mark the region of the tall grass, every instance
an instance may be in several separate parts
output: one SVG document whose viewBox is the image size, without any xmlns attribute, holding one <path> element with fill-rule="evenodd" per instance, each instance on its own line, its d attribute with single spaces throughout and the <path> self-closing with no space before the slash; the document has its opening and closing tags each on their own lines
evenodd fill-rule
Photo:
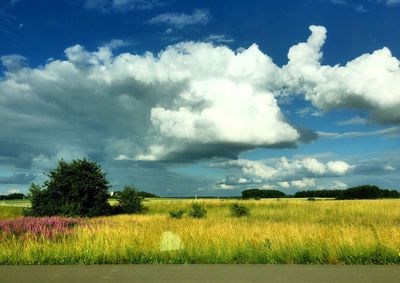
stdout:
<svg viewBox="0 0 400 283">
<path fill-rule="evenodd" d="M 202 200 L 208 213 L 206 218 L 196 219 L 186 216 L 179 220 L 170 218 L 168 212 L 174 209 L 190 210 L 193 200 L 153 200 L 144 203 L 148 208 L 148 213 L 143 215 L 124 215 L 86 219 L 82 220 L 83 224 L 72 227 L 69 233 L 56 240 L 50 238 L 41 240 L 29 239 L 22 241 L 16 237 L 9 237 L 0 242 L 0 264 L 64 264 L 139 263 L 290 263 L 337 264 L 400 264 L 400 200 L 333 201 L 321 200 L 312 202 L 304 200 L 283 200 L 238 201 L 249 208 L 251 213 L 248 217 L 236 218 L 231 215 L 230 206 L 238 200 Z M 182 248 L 178 250 L 162 251 L 160 246 L 165 232 L 171 232 L 181 240 Z"/>
<path fill-rule="evenodd" d="M 21 217 L 23 214 L 24 208 L 20 207 L 4 206 L 0 206 L 0 219 L 6 219 L 10 218 Z"/>
</svg>

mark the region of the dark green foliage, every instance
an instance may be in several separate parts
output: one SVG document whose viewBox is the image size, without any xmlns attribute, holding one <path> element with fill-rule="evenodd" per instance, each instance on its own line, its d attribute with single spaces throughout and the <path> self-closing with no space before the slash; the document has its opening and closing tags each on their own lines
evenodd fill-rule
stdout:
<svg viewBox="0 0 400 283">
<path fill-rule="evenodd" d="M 368 199 L 389 198 L 399 198 L 399 192 L 394 190 L 383 190 L 376 186 L 366 185 L 362 185 L 364 186 L 359 186 L 350 188 L 342 191 L 340 193 L 337 197 L 337 199 Z"/>
<path fill-rule="evenodd" d="M 147 192 L 143 191 L 138 191 L 137 194 L 142 197 L 145 198 L 159 198 L 159 196 L 152 193 Z M 121 193 L 121 191 L 115 191 L 112 197 L 112 198 L 116 198 L 116 200 Z"/>
<path fill-rule="evenodd" d="M 189 213 L 190 216 L 194 218 L 202 218 L 206 216 L 207 212 L 203 203 L 192 203 L 192 209 Z"/>
<path fill-rule="evenodd" d="M 159 196 L 152 193 L 147 192 L 143 191 L 139 191 L 138 193 L 141 197 L 146 198 L 159 198 Z"/>
<path fill-rule="evenodd" d="M 28 214 L 35 216 L 51 216 L 56 215 L 89 217 L 110 214 L 111 208 L 108 202 L 108 183 L 103 172 L 97 163 L 84 159 L 79 160 L 74 160 L 70 163 L 60 160 L 56 169 L 47 174 L 49 179 L 45 182 L 43 188 L 32 183 L 29 196 L 32 203 L 32 207 Z"/>
<path fill-rule="evenodd" d="M 185 210 L 181 209 L 173 209 L 175 210 L 169 211 L 169 214 L 171 218 L 175 218 L 179 219 L 182 218 L 183 214 L 184 216 Z"/>
<path fill-rule="evenodd" d="M 313 197 L 310 197 L 306 199 L 309 201 L 315 201 L 317 200 Z"/>
<path fill-rule="evenodd" d="M 4 195 L 0 195 L 0 200 L 9 200 L 24 199 L 26 196 L 24 194 L 20 193 L 11 193 L 13 194 Z"/>
<path fill-rule="evenodd" d="M 277 198 L 286 197 L 286 196 L 283 192 L 276 190 L 267 190 L 253 189 L 250 189 L 242 191 L 242 198 Z"/>
<path fill-rule="evenodd" d="M 119 202 L 118 206 L 120 209 L 122 213 L 138 213 L 143 211 L 143 204 L 142 206 L 143 197 L 139 195 L 139 193 L 134 186 L 127 186 L 118 194 L 117 199 L 118 203 Z"/>
<path fill-rule="evenodd" d="M 250 212 L 249 208 L 246 207 L 237 203 L 233 203 L 230 208 L 232 216 L 237 217 L 239 217 L 248 216 Z"/>
<path fill-rule="evenodd" d="M 376 186 L 366 185 L 351 188 L 344 190 L 320 190 L 300 191 L 295 193 L 293 197 L 300 198 L 311 198 L 320 197 L 325 198 L 348 199 L 367 199 L 390 198 L 399 198 L 400 196 L 399 192 L 395 190 L 383 190 Z"/>
<path fill-rule="evenodd" d="M 335 198 L 340 194 L 341 190 L 310 190 L 308 191 L 300 191 L 295 193 L 294 196 L 296 198 L 313 198 L 317 197 L 326 198 Z"/>
</svg>

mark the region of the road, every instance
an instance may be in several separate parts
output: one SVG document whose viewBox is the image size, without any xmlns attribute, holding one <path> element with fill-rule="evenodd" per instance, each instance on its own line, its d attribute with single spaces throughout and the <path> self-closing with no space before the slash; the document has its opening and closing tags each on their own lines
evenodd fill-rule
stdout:
<svg viewBox="0 0 400 283">
<path fill-rule="evenodd" d="M 77 266 L 0 266 L 0 283 L 13 283 L 28 282 L 32 283 L 59 282 L 97 282 L 142 282 L 151 283 L 194 282 L 198 283 L 211 282 L 230 282 L 268 282 L 281 283 L 285 282 L 308 283 L 352 282 L 373 283 L 400 282 L 400 266 L 350 266 L 328 265 L 103 265 Z"/>
</svg>

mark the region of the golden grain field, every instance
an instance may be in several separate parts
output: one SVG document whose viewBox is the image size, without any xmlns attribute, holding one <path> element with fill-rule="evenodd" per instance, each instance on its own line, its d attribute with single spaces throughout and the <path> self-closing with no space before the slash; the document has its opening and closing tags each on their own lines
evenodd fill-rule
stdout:
<svg viewBox="0 0 400 283">
<path fill-rule="evenodd" d="M 193 200 L 175 200 L 153 199 L 145 202 L 148 212 L 141 215 L 123 215 L 85 219 L 69 233 L 55 238 L 35 238 L 0 235 L 0 264 L 67 264 L 138 263 L 294 263 L 333 264 L 400 264 L 400 200 L 325 200 L 309 201 L 301 199 L 238 200 L 250 209 L 250 215 L 242 218 L 231 217 L 230 206 L 236 200 L 202 200 L 208 212 L 206 218 L 194 219 L 186 215 L 181 219 L 169 218 L 168 211 L 178 208 L 189 210 Z"/>
</svg>

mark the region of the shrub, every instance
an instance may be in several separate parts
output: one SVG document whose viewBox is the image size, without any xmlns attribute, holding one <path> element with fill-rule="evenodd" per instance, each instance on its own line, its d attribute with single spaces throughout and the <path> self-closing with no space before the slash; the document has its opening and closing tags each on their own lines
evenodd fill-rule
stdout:
<svg viewBox="0 0 400 283">
<path fill-rule="evenodd" d="M 136 189 L 135 187 L 131 186 L 126 186 L 118 195 L 117 197 L 118 205 L 122 213 L 136 213 L 143 212 L 144 208 L 142 204 L 143 198 Z"/>
<path fill-rule="evenodd" d="M 232 216 L 237 217 L 239 217 L 248 216 L 250 211 L 249 212 L 249 208 L 246 207 L 237 203 L 233 203 L 230 208 L 231 210 Z"/>
<path fill-rule="evenodd" d="M 309 201 L 315 201 L 317 200 L 313 197 L 310 197 L 306 199 Z"/>
<path fill-rule="evenodd" d="M 202 218 L 206 216 L 207 212 L 205 208 L 203 203 L 192 203 L 192 209 L 189 213 L 190 216 L 194 218 Z"/>
<path fill-rule="evenodd" d="M 183 209 L 175 209 L 171 211 L 169 211 L 169 214 L 171 218 L 181 219 L 185 212 Z"/>
<path fill-rule="evenodd" d="M 73 160 L 70 164 L 63 160 L 59 161 L 56 169 L 46 175 L 50 178 L 45 182 L 43 187 L 33 184 L 31 185 L 29 197 L 30 197 L 32 204 L 31 210 L 27 214 L 33 216 L 52 216 L 56 215 L 89 217 L 92 216 L 106 215 L 110 213 L 111 208 L 108 202 L 108 183 L 103 172 L 98 164 L 83 158 L 82 160 Z"/>
</svg>

